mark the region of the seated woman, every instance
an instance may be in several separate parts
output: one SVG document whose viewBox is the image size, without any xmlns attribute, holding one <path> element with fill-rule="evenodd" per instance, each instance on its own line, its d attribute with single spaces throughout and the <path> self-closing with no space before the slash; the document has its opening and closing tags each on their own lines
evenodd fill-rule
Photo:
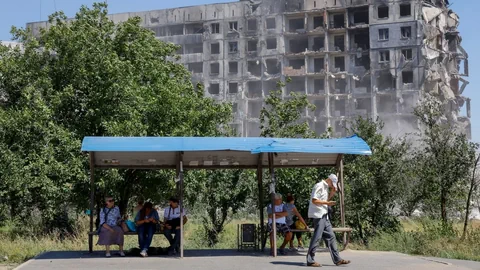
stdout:
<svg viewBox="0 0 480 270">
<path fill-rule="evenodd" d="M 106 257 L 111 257 L 110 250 L 110 245 L 119 245 L 119 253 L 121 257 L 124 257 L 125 255 L 123 251 L 124 237 L 124 232 L 121 226 L 121 216 L 119 208 L 114 205 L 114 201 L 112 197 L 109 196 L 105 198 L 106 207 L 101 210 L 100 215 L 100 222 L 99 239 L 97 245 L 106 245 Z"/>
<path fill-rule="evenodd" d="M 140 255 L 144 257 L 148 256 L 148 250 L 150 247 L 154 234 L 156 230 L 156 225 L 159 221 L 159 216 L 157 211 L 153 207 L 152 202 L 146 202 L 141 210 L 137 214 L 135 221 L 137 227 L 136 228 L 138 235 L 139 246 L 141 250 Z"/>
<path fill-rule="evenodd" d="M 286 222 L 290 229 L 308 229 L 308 225 L 307 224 L 298 211 L 294 203 L 295 203 L 295 199 L 291 194 L 287 194 L 287 202 L 286 206 L 288 214 L 286 218 Z M 302 233 L 297 231 L 290 241 L 290 250 L 292 251 L 296 251 L 297 249 L 294 248 L 294 240 L 295 236 L 297 237 L 298 245 L 298 250 L 303 250 L 304 250 L 302 238 Z M 294 217 L 295 215 L 298 219 L 295 223 L 294 221 Z"/>
</svg>

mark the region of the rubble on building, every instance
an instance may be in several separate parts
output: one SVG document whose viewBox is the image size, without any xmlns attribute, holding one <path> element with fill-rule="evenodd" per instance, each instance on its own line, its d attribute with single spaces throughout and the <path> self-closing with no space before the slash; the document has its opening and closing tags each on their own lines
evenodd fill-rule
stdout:
<svg viewBox="0 0 480 270">
<path fill-rule="evenodd" d="M 345 136 L 344 124 L 358 115 L 384 120 L 387 133 L 397 135 L 416 130 L 419 126 L 412 112 L 424 93 L 433 93 L 441 99 L 448 101 L 451 109 L 446 118 L 455 121 L 470 137 L 470 99 L 462 95 L 468 83 L 468 55 L 462 47 L 458 28 L 460 17 L 450 9 L 447 0 L 241 0 L 236 2 L 110 15 L 115 22 L 124 21 L 133 16 L 141 17 L 143 26 L 153 31 L 158 39 L 180 45 L 181 62 L 192 72 L 192 81 L 205 84 L 206 94 L 219 101 L 233 102 L 235 118 L 232 124 L 240 136 L 259 136 L 259 112 L 268 93 L 276 88 L 276 82 L 290 76 L 292 80 L 282 91 L 285 98 L 292 92 L 305 94 L 316 107 L 315 111 L 302 114 L 313 130 L 320 134 L 332 127 L 336 136 Z M 36 34 L 41 27 L 49 27 L 47 22 L 27 24 Z M 461 116 L 461 110 L 464 105 L 467 110 L 467 116 Z"/>
</svg>

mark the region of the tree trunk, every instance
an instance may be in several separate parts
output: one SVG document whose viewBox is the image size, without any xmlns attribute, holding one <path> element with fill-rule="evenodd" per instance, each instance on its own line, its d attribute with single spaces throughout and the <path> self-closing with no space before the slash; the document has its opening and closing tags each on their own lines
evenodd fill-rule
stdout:
<svg viewBox="0 0 480 270">
<path fill-rule="evenodd" d="M 446 224 L 448 222 L 447 215 L 447 205 L 446 207 L 447 202 L 447 198 L 446 191 L 442 190 L 441 193 L 441 218 L 443 223 Z"/>
<path fill-rule="evenodd" d="M 463 230 L 462 237 L 462 239 L 465 239 L 467 231 L 469 215 L 470 215 L 470 206 L 473 193 L 476 187 L 476 176 L 475 178 L 476 170 L 477 166 L 480 159 L 480 155 L 479 155 L 476 160 L 474 165 L 473 172 L 471 180 L 470 187 L 467 199 L 466 206 L 466 211 Z"/>
</svg>

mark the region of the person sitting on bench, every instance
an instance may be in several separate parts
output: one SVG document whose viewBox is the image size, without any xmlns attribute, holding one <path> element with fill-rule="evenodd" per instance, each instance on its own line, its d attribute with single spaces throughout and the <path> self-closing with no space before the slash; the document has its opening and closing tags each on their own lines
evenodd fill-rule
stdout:
<svg viewBox="0 0 480 270">
<path fill-rule="evenodd" d="M 287 207 L 282 200 L 282 195 L 276 192 L 275 197 L 275 203 L 274 207 L 275 215 L 276 231 L 284 235 L 285 239 L 279 250 L 279 254 L 286 255 L 285 246 L 289 243 L 292 238 L 292 233 L 289 227 L 286 222 L 286 218 L 288 215 Z M 272 231 L 272 221 L 273 213 L 271 204 L 269 204 L 267 208 L 268 220 L 268 230 L 270 231 L 270 235 L 271 255 L 273 255 L 273 251 L 275 247 L 273 241 L 275 236 Z"/>
<path fill-rule="evenodd" d="M 181 218 L 180 213 L 179 200 L 173 197 L 169 199 L 169 207 L 165 209 L 164 213 L 164 217 L 165 227 L 164 234 L 170 244 L 169 250 L 168 251 L 170 255 L 174 255 L 179 252 L 180 240 L 180 222 Z M 183 209 L 183 224 L 187 223 L 186 211 L 187 210 Z M 171 234 L 175 234 L 174 238 Z"/>
<path fill-rule="evenodd" d="M 125 255 L 123 251 L 124 239 L 124 231 L 121 226 L 122 220 L 119 208 L 114 205 L 114 199 L 110 196 L 105 197 L 106 207 L 101 210 L 100 213 L 99 239 L 98 240 L 97 245 L 102 245 L 106 246 L 106 257 L 111 257 L 110 250 L 110 245 L 119 245 L 119 253 L 121 257 L 124 257 Z"/>
<path fill-rule="evenodd" d="M 308 225 L 307 224 L 301 215 L 298 211 L 294 203 L 295 203 L 295 199 L 291 194 L 287 194 L 286 205 L 288 215 L 286 218 L 286 222 L 287 224 L 292 230 L 297 229 L 297 230 L 304 229 L 308 229 Z M 292 251 L 303 250 L 302 232 L 296 232 L 292 237 L 290 241 L 290 250 Z M 296 236 L 298 243 L 298 249 L 295 249 L 294 244 L 294 239 Z M 297 217 L 297 221 L 295 223 L 294 220 L 295 215 Z"/>
<path fill-rule="evenodd" d="M 137 225 L 136 229 L 138 233 L 139 247 L 141 251 L 140 254 L 143 258 L 148 256 L 148 250 L 152 242 L 153 236 L 156 230 L 156 225 L 159 221 L 159 216 L 157 212 L 153 207 L 152 202 L 146 202 L 141 210 L 137 214 L 135 220 L 136 225 Z"/>
</svg>

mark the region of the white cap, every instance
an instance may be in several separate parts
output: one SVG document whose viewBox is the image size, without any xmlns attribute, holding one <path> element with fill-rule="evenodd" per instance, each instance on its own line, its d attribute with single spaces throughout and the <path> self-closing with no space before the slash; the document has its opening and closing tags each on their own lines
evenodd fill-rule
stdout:
<svg viewBox="0 0 480 270">
<path fill-rule="evenodd" d="M 336 175 L 334 174 L 330 174 L 328 178 L 331 180 L 336 191 L 337 189 L 338 191 L 338 185 L 337 187 L 338 182 L 338 179 Z"/>
</svg>

